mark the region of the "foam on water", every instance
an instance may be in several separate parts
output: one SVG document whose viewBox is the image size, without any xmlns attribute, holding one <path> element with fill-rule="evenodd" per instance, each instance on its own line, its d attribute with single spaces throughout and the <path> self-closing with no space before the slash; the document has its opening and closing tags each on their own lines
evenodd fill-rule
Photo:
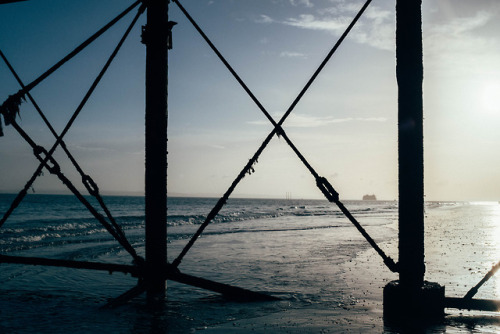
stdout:
<svg viewBox="0 0 500 334">
<path fill-rule="evenodd" d="M 354 288 L 343 281 L 349 263 L 362 254 L 371 254 L 368 244 L 336 207 L 325 201 L 231 199 L 179 265 L 183 272 L 256 291 L 267 292 L 282 298 L 279 302 L 244 304 L 229 302 L 216 294 L 169 281 L 167 309 L 156 312 L 149 312 L 142 296 L 118 310 L 99 311 L 108 298 L 116 297 L 136 285 L 136 279 L 128 275 L 70 269 L 1 264 L 0 332 L 47 333 L 129 332 L 158 332 L 183 333 L 233 320 L 253 318 L 286 310 L 315 308 L 327 310 L 342 310 L 361 301 Z M 0 250 L 3 254 L 33 256 L 73 260 L 131 264 L 132 258 L 105 231 L 75 199 L 69 196 L 29 195 L 13 216 L 0 230 Z M 500 207 L 449 202 L 441 203 L 427 203 L 426 255 L 429 279 L 445 284 L 450 293 L 459 295 L 478 280 L 500 256 L 498 234 L 500 230 Z M 168 260 L 173 261 L 218 200 L 208 198 L 170 198 L 168 204 Z M 372 236 L 393 258 L 397 259 L 397 204 L 393 202 L 379 202 L 345 201 L 346 205 Z M 105 201 L 139 254 L 144 255 L 144 197 L 106 197 Z M 498 280 L 493 280 L 483 294 L 493 298 L 500 293 Z M 14 196 L 0 194 L 0 212 L 5 212 Z M 394 279 L 381 267 L 382 272 L 373 281 Z M 481 217 L 479 224 L 485 231 L 478 232 L 477 217 Z M 75 318 L 81 320 L 74 326 Z"/>
</svg>

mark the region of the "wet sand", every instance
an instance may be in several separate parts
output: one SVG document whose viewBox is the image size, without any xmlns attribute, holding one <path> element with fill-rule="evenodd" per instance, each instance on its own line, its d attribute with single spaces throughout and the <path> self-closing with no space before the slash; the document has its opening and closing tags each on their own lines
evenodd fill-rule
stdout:
<svg viewBox="0 0 500 334">
<path fill-rule="evenodd" d="M 345 285 L 345 290 L 350 290 L 349 298 L 352 302 L 330 309 L 326 309 L 318 305 L 300 309 L 292 309 L 255 318 L 232 321 L 214 326 L 199 328 L 204 333 L 500 333 L 500 314 L 489 312 L 465 311 L 446 309 L 446 316 L 443 323 L 431 325 L 426 325 L 417 322 L 401 327 L 390 326 L 384 325 L 382 309 L 383 305 L 382 290 L 386 283 L 397 277 L 386 270 L 372 250 L 361 253 L 355 260 L 343 265 L 344 274 L 338 278 L 339 285 Z"/>
<path fill-rule="evenodd" d="M 445 309 L 446 316 L 442 323 L 427 325 L 417 322 L 399 327 L 384 325 L 383 314 L 383 287 L 390 281 L 398 278 L 397 274 L 391 273 L 372 249 L 362 250 L 352 261 L 341 264 L 341 273 L 336 279 L 336 284 L 330 288 L 339 290 L 344 296 L 347 302 L 332 307 L 316 304 L 300 309 L 290 309 L 254 318 L 237 320 L 199 329 L 209 333 L 409 333 L 500 333 L 500 313 L 489 312 Z M 472 208 L 468 207 L 463 210 L 437 210 L 428 215 L 426 225 L 426 263 L 427 267 L 426 280 L 437 282 L 446 287 L 446 297 L 461 297 L 485 275 L 498 258 L 500 246 L 498 242 L 499 232 L 498 207 L 484 207 Z M 496 274 L 481 290 L 475 298 L 499 299 L 500 280 Z M 381 247 L 391 254 L 397 254 L 397 239 L 382 242 Z M 457 229 L 456 219 L 468 220 Z"/>
<path fill-rule="evenodd" d="M 346 301 L 331 308 L 327 309 L 318 304 L 299 309 L 291 309 L 256 318 L 239 320 L 201 329 L 208 333 L 339 333 L 349 332 L 356 333 L 379 333 L 384 332 L 384 326 L 382 314 L 382 289 L 385 284 L 397 277 L 385 268 L 377 256 L 371 249 L 360 253 L 353 261 L 342 264 L 342 274 L 337 277 L 338 286 L 331 289 L 339 288 L 344 292 Z"/>
</svg>

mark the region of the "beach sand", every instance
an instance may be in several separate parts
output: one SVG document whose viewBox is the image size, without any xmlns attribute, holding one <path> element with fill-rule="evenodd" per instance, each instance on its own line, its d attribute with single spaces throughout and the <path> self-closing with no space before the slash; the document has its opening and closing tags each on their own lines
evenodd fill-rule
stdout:
<svg viewBox="0 0 500 334">
<path fill-rule="evenodd" d="M 197 329 L 204 333 L 500 333 L 500 317 L 497 313 L 472 311 L 446 310 L 446 316 L 443 323 L 428 325 L 418 322 L 397 327 L 384 325 L 383 314 L 383 287 L 397 276 L 386 269 L 377 256 L 371 249 L 359 254 L 357 258 L 351 262 L 342 265 L 344 273 L 338 278 L 339 286 L 345 285 L 346 298 L 350 301 L 326 310 L 323 305 L 313 305 L 309 307 L 298 309 L 291 309 L 255 318 L 238 320 Z"/>
<path fill-rule="evenodd" d="M 316 304 L 300 309 L 290 309 L 256 318 L 239 320 L 201 329 L 208 333 L 340 333 L 350 332 L 355 333 L 379 333 L 384 332 L 384 327 L 382 309 L 382 288 L 388 282 L 398 277 L 386 269 L 373 250 L 364 250 L 354 260 L 340 265 L 342 274 L 337 277 L 338 284 L 331 289 L 341 289 L 344 296 L 344 301 L 330 308 L 320 304 Z"/>
<path fill-rule="evenodd" d="M 372 248 L 358 252 L 353 260 L 340 264 L 342 271 L 331 288 L 339 291 L 343 296 L 344 301 L 336 305 L 324 305 L 318 303 L 299 309 L 289 309 L 253 318 L 237 320 L 201 328 L 205 333 L 500 333 L 500 313 L 449 309 L 445 309 L 446 316 L 442 323 L 425 325 L 418 321 L 398 327 L 384 325 L 383 312 L 383 288 L 388 282 L 398 279 L 397 274 L 391 273 Z M 470 223 L 458 228 L 449 211 L 443 210 L 432 211 L 427 217 L 426 238 L 426 263 L 427 267 L 426 280 L 439 283 L 446 287 L 446 297 L 461 297 L 484 276 L 494 262 L 490 262 L 498 257 L 498 232 L 497 221 L 498 207 L 489 217 L 485 212 L 485 208 L 477 207 L 481 216 L 475 215 L 474 208 L 465 208 L 471 215 L 466 217 L 458 210 L 456 219 L 470 219 Z M 497 274 L 480 291 L 476 298 L 499 299 L 500 281 Z M 397 239 L 382 242 L 380 247 L 390 254 L 397 254 Z"/>
</svg>

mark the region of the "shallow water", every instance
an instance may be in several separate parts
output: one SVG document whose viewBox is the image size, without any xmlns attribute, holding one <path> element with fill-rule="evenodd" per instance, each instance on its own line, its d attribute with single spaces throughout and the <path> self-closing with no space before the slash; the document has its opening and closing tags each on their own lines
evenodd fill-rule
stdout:
<svg viewBox="0 0 500 334">
<path fill-rule="evenodd" d="M 384 331 L 381 315 L 381 288 L 396 276 L 388 271 L 354 227 L 340 214 L 339 210 L 325 201 L 257 200 L 234 199 L 229 202 L 185 257 L 179 268 L 186 273 L 217 281 L 271 294 L 282 299 L 276 302 L 241 303 L 228 301 L 216 294 L 169 281 L 164 310 L 148 310 L 144 296 L 137 297 L 126 305 L 114 310 L 101 310 L 100 306 L 134 286 L 137 280 L 125 274 L 35 266 L 1 264 L 0 333 L 87 333 L 91 332 L 132 333 L 167 332 L 184 333 L 213 328 L 227 323 L 263 321 L 269 316 L 282 317 L 286 328 L 285 315 L 295 312 L 319 314 L 331 323 L 327 330 L 341 333 L 348 324 L 347 315 L 359 312 L 369 313 L 371 318 L 364 326 Z M 0 230 L 0 251 L 5 254 L 130 264 L 132 259 L 71 196 L 30 195 Z M 447 296 L 463 296 L 469 288 L 476 284 L 500 257 L 500 205 L 493 203 L 426 203 L 426 245 L 427 279 L 446 285 Z M 215 203 L 216 199 L 170 198 L 169 203 L 168 250 L 169 262 L 176 257 Z M 346 205 L 391 258 L 397 259 L 397 206 L 395 202 L 377 202 L 347 201 Z M 144 199 L 140 197 L 105 197 L 106 202 L 139 254 L 144 254 Z M 496 314 L 460 313 L 449 310 L 448 322 L 431 330 L 435 332 L 457 332 L 494 331 L 499 330 Z M 480 291 L 477 297 L 500 299 L 500 282 L 494 276 Z M 13 196 L 0 194 L 0 212 L 4 212 Z"/>
</svg>

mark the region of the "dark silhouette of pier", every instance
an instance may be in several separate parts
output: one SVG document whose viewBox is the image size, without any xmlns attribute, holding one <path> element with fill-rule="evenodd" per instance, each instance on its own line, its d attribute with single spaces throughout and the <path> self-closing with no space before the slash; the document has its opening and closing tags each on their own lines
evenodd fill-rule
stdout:
<svg viewBox="0 0 500 334">
<path fill-rule="evenodd" d="M 388 269 L 399 274 L 399 280 L 389 283 L 384 290 L 384 315 L 388 322 L 397 322 L 412 318 L 442 320 L 445 307 L 497 311 L 500 303 L 492 300 L 477 300 L 472 298 L 482 284 L 497 271 L 498 265 L 463 298 L 445 297 L 445 288 L 437 283 L 425 281 L 424 243 L 423 120 L 422 86 L 423 82 L 423 60 L 421 0 L 396 0 L 396 72 L 398 85 L 399 191 L 399 259 L 397 263 L 387 255 L 341 201 L 338 193 L 328 179 L 318 173 L 288 136 L 284 128 L 285 122 L 325 66 L 331 59 L 370 4 L 371 0 L 366 1 L 350 24 L 279 120 L 274 119 L 232 67 L 179 0 L 171 0 L 180 10 L 271 124 L 273 128 L 238 174 L 230 186 L 217 202 L 204 221 L 172 263 L 167 262 L 167 174 L 168 54 L 173 45 L 173 28 L 176 23 L 169 20 L 168 11 L 170 1 L 137 1 L 39 77 L 25 86 L 2 52 L 1 56 L 22 88 L 1 104 L 0 109 L 5 125 L 12 126 L 33 149 L 34 154 L 41 164 L 20 192 L 0 222 L 0 227 L 20 203 L 41 171 L 45 170 L 57 176 L 132 257 L 133 265 L 126 265 L 0 255 L 0 263 L 55 266 L 126 273 L 138 278 L 137 284 L 107 305 L 117 306 L 144 292 L 151 304 L 159 304 L 165 299 L 167 279 L 220 293 L 229 297 L 244 300 L 276 300 L 276 297 L 212 281 L 184 273 L 179 268 L 185 256 L 206 228 L 218 214 L 242 179 L 253 172 L 261 154 L 273 138 L 279 137 L 283 139 L 310 173 L 318 189 L 328 201 L 336 205 L 377 253 Z M 90 176 L 82 171 L 69 151 L 63 138 L 93 92 L 137 20 L 146 11 L 147 23 L 142 30 L 142 42 L 146 47 L 145 158 L 145 217 L 145 259 L 139 256 L 107 208 L 97 186 Z M 30 94 L 31 90 L 134 9 L 136 14 L 123 36 L 63 131 L 59 134 L 54 131 Z M 22 105 L 27 98 L 33 103 L 57 140 L 49 150 L 37 144 L 16 121 Z M 101 215 L 85 198 L 62 172 L 53 154 L 58 147 L 62 147 L 82 176 L 82 182 L 89 194 L 96 198 L 105 215 Z M 20 0 L 3 0 L 1 5 Z"/>
</svg>

